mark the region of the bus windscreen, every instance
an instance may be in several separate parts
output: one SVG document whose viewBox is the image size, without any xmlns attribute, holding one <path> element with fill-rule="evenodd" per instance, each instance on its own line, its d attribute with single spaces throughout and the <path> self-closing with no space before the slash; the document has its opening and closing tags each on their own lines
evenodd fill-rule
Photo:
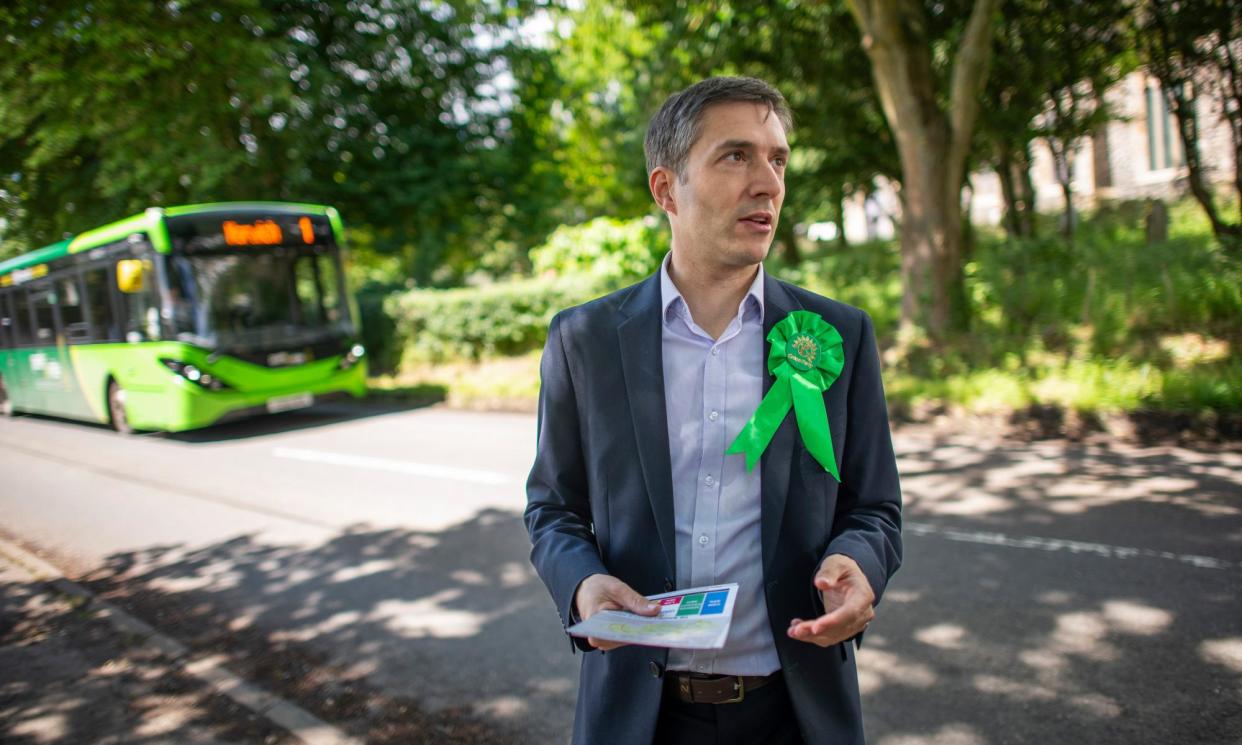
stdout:
<svg viewBox="0 0 1242 745">
<path fill-rule="evenodd" d="M 167 219 L 173 250 L 166 267 L 173 337 L 213 348 L 276 348 L 293 344 L 303 344 L 354 333 L 344 295 L 339 255 L 327 218 L 315 215 L 249 213 L 182 216 Z"/>
</svg>

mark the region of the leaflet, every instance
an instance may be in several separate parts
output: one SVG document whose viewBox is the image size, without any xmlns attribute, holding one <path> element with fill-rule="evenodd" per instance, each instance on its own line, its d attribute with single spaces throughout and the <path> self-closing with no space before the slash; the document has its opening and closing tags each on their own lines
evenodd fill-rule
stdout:
<svg viewBox="0 0 1242 745">
<path fill-rule="evenodd" d="M 607 610 L 598 612 L 586 620 L 568 628 L 570 635 L 648 646 L 687 649 L 719 649 L 724 646 L 731 622 L 738 584 L 733 583 L 687 589 L 646 597 L 660 606 L 659 614 L 650 618 L 627 612 Z"/>
</svg>

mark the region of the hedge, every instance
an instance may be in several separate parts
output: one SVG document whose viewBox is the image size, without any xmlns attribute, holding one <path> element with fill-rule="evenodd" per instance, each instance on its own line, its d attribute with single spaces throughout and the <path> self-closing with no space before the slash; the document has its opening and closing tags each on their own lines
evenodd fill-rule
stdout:
<svg viewBox="0 0 1242 745">
<path fill-rule="evenodd" d="M 441 362 L 451 360 L 475 360 L 489 356 L 522 354 L 542 347 L 550 321 L 558 311 L 602 295 L 606 290 L 596 280 L 580 277 L 559 279 L 526 279 L 473 288 L 415 290 L 391 295 L 384 303 L 384 312 L 394 323 L 394 356 L 401 362 Z"/>
</svg>

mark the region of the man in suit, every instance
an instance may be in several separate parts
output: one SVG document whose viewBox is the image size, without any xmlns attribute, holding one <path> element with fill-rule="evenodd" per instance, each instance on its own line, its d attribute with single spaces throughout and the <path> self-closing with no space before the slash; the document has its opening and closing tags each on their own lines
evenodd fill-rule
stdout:
<svg viewBox="0 0 1242 745">
<path fill-rule="evenodd" d="M 651 194 L 669 218 L 673 244 L 658 273 L 636 285 L 555 316 L 542 359 L 537 452 L 527 485 L 526 522 L 532 542 L 532 562 L 549 589 L 565 626 L 608 608 L 654 616 L 656 609 L 642 597 L 679 588 L 739 582 L 733 622 L 723 650 L 677 650 L 574 639 L 583 656 L 573 743 L 640 745 L 648 743 L 790 743 L 848 745 L 864 743 L 854 649 L 901 557 L 900 494 L 872 324 L 865 312 L 771 278 L 763 268 L 782 205 L 791 115 L 782 95 L 761 80 L 713 77 L 670 97 L 649 125 L 645 144 Z M 800 412 L 779 420 L 756 469 L 747 468 L 748 454 L 732 446 L 774 383 L 768 360 L 773 328 L 813 314 L 836 331 L 841 359 L 837 377 L 821 391 L 830 444 L 809 450 Z"/>
</svg>

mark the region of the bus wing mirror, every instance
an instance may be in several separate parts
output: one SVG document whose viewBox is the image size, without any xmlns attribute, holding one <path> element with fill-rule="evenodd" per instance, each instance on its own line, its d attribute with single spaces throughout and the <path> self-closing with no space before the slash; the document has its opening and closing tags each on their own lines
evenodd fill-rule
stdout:
<svg viewBox="0 0 1242 745">
<path fill-rule="evenodd" d="M 145 271 L 144 262 L 139 259 L 127 259 L 116 262 L 116 280 L 118 289 L 124 293 L 131 294 L 143 292 L 144 287 L 144 279 Z"/>
</svg>

